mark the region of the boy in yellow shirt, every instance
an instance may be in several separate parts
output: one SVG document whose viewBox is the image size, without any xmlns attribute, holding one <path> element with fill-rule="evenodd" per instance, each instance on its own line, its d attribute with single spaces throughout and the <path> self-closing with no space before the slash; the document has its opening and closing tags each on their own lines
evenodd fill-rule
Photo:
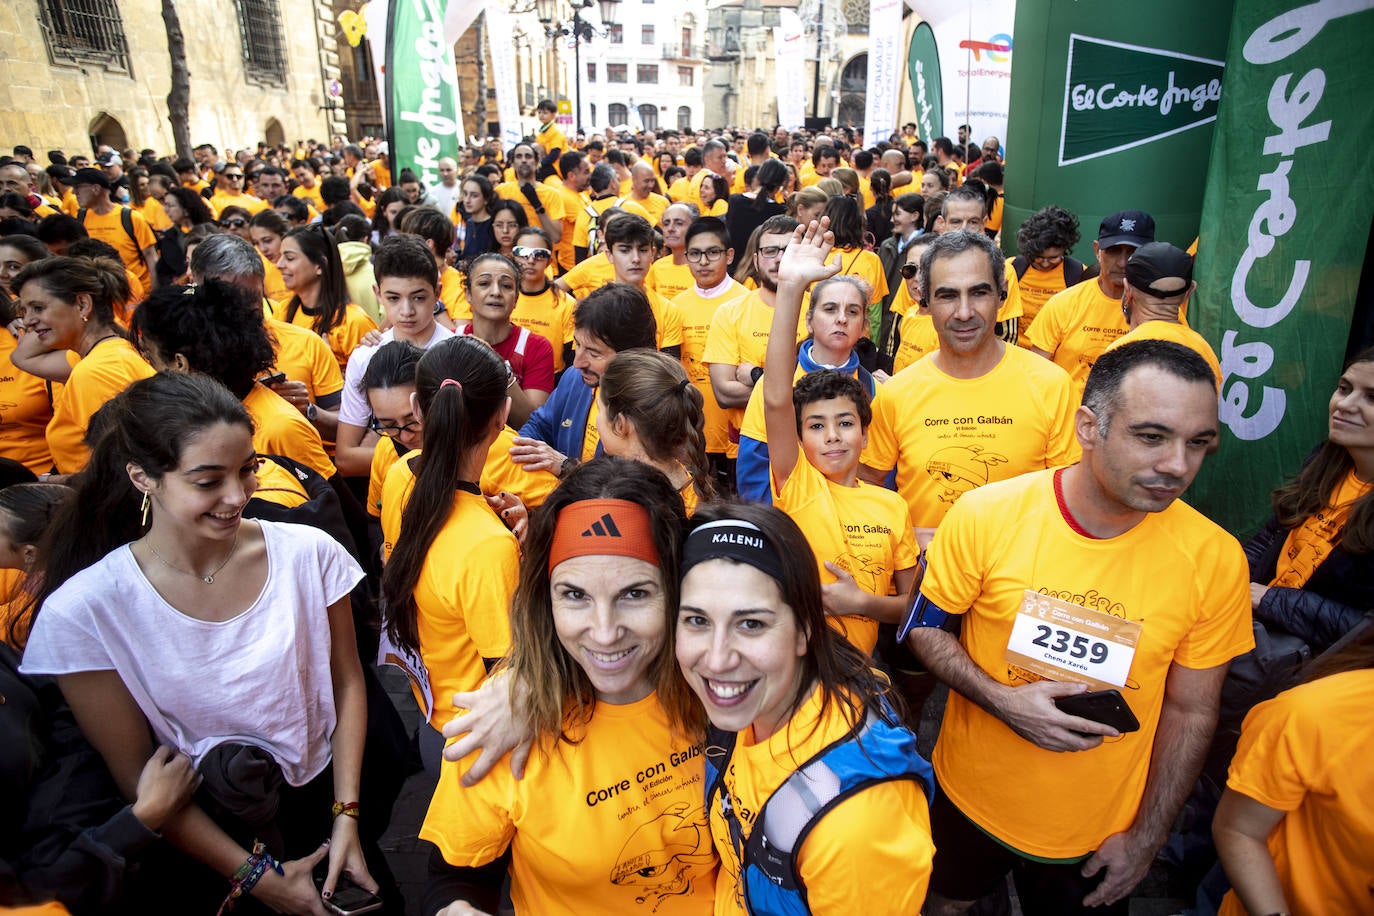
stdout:
<svg viewBox="0 0 1374 916">
<path fill-rule="evenodd" d="M 839 271 L 839 263 L 827 263 L 834 244 L 826 218 L 805 228 L 797 227 L 780 263 L 777 296 L 767 350 L 769 367 L 762 379 L 773 502 L 798 524 L 817 556 L 826 611 L 831 623 L 866 654 L 874 651 L 879 622 L 897 622 L 904 609 L 905 597 L 915 579 L 919 553 L 904 499 L 890 490 L 863 482 L 858 475 L 871 410 L 867 391 L 854 377 L 824 369 L 806 374 L 792 386 L 798 351 L 793 335 L 804 294 L 811 283 L 820 281 L 811 296 L 816 309 L 812 324 L 814 338 L 848 338 L 847 324 L 865 322 L 867 298 L 861 284 L 848 276 L 830 280 Z"/>
</svg>

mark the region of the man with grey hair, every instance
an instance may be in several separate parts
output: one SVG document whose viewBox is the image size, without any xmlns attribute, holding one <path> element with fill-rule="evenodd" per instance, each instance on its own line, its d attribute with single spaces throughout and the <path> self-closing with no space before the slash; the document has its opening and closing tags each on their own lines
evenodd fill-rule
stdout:
<svg viewBox="0 0 1374 916">
<path fill-rule="evenodd" d="M 689 226 L 701 214 L 696 205 L 688 202 L 671 203 L 662 210 L 658 222 L 663 236 L 664 246 L 668 253 L 654 262 L 646 278 L 646 286 L 669 302 L 680 293 L 695 285 L 686 258 L 686 232 Z"/>
<path fill-rule="evenodd" d="M 190 259 L 190 271 L 194 284 L 216 279 L 233 284 L 253 295 L 253 302 L 263 302 L 264 322 L 273 341 L 276 361 L 268 376 L 283 374 L 285 379 L 271 382 L 269 386 L 302 413 L 328 442 L 336 439 L 338 410 L 342 398 L 343 379 L 336 359 L 323 339 L 309 329 L 272 318 L 264 297 L 264 265 L 254 246 L 238 236 L 224 232 L 207 238 L 193 249 Z"/>
<path fill-rule="evenodd" d="M 1215 726 L 1222 682 L 1231 659 L 1253 648 L 1248 568 L 1236 539 L 1179 500 L 1218 438 L 1217 387 L 1211 370 L 1196 352 L 1168 340 L 1131 342 L 1101 355 L 1091 369 L 1073 426 L 1083 457 L 1075 464 L 1028 474 L 969 494 L 952 509 L 927 553 L 924 579 L 898 636 L 951 691 L 932 761 L 942 790 L 930 811 L 935 853 L 926 913 L 942 916 L 965 912 L 1012 873 L 1026 912 L 1125 916 L 1129 896 L 1148 871 L 1201 769 Z"/>
<path fill-rule="evenodd" d="M 917 274 L 923 305 L 929 309 L 940 344 L 937 350 L 898 373 L 877 391 L 860 473 L 864 480 L 880 485 L 895 466 L 898 492 L 906 499 L 919 542 L 924 549 L 947 512 L 963 494 L 986 483 L 1072 462 L 1077 456 L 1072 429 L 1074 406 L 1068 374 L 996 336 L 997 315 L 1007 293 L 1003 258 L 997 246 L 980 231 L 956 231 L 939 235 L 923 254 Z"/>
</svg>

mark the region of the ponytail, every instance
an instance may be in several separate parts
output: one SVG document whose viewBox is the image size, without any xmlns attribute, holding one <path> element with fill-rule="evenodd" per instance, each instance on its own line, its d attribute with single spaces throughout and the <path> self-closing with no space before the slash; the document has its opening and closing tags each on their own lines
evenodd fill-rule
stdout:
<svg viewBox="0 0 1374 916">
<path fill-rule="evenodd" d="M 424 424 L 424 447 L 412 466 L 416 479 L 402 514 L 400 530 L 382 576 L 383 615 L 388 636 L 395 644 L 413 652 L 419 652 L 418 609 L 413 596 L 430 549 L 450 515 L 463 468 L 474 451 L 481 446 L 506 401 L 507 373 L 503 362 L 491 347 L 473 336 L 446 339 L 428 349 L 415 368 L 416 394 Z"/>
<path fill-rule="evenodd" d="M 77 257 L 57 256 L 31 262 L 23 267 L 11 281 L 11 288 L 15 295 L 29 282 L 39 282 L 49 294 L 73 306 L 78 295 L 89 295 L 92 303 L 91 315 L 106 331 L 124 336 L 115 322 L 115 308 L 128 302 L 132 296 L 124 266 L 117 260 L 107 257 Z"/>
</svg>

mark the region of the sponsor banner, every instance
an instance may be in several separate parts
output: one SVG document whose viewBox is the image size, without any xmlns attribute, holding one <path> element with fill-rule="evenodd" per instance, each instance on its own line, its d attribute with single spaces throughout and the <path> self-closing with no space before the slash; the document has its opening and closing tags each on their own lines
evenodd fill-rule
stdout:
<svg viewBox="0 0 1374 916">
<path fill-rule="evenodd" d="M 1343 362 L 1374 208 L 1374 174 L 1369 169 L 1332 167 L 1353 148 L 1374 135 L 1374 109 L 1368 104 L 1368 48 L 1374 39 L 1374 0 L 1251 0 L 1236 4 L 1227 60 L 1226 82 L 1207 179 L 1191 321 L 1216 349 L 1224 376 L 1220 401 L 1222 444 L 1218 454 L 1208 459 L 1187 498 L 1241 538 L 1255 531 L 1268 514 L 1268 495 L 1285 477 L 1297 471 L 1305 454 L 1328 434 L 1327 405 Z"/>
<path fill-rule="evenodd" d="M 460 37 L 473 23 L 478 15 L 486 8 L 481 0 L 436 0 L 443 9 L 443 33 L 445 43 L 450 47 L 456 44 Z M 423 2 L 423 0 L 393 0 L 393 2 Z"/>
<path fill-rule="evenodd" d="M 972 128 L 971 142 L 978 143 L 988 136 L 995 136 L 1005 142 L 1010 101 L 1014 25 L 1018 0 L 968 0 L 953 4 L 945 0 L 906 0 L 907 5 L 928 24 L 935 41 L 941 66 L 942 108 L 943 119 L 933 124 L 933 134 L 920 133 L 927 142 L 940 135 L 955 139 L 959 125 L 969 124 Z"/>
<path fill-rule="evenodd" d="M 1006 138 L 1006 196 L 1001 244 L 1014 255 L 1016 232 L 1029 214 L 1051 203 L 1077 214 L 1082 239 L 1071 254 L 1090 264 L 1095 260 L 1091 245 L 1103 216 L 1125 209 L 1142 209 L 1155 217 L 1157 238 L 1187 248 L 1196 237 L 1219 104 L 1227 91 L 1226 59 L 1233 1 L 1159 0 L 1151 4 L 1083 3 L 1072 0 L 1016 0 L 1016 70 L 1011 82 L 1011 117 Z"/>
<path fill-rule="evenodd" d="M 444 36 L 445 5 L 442 0 L 391 0 L 385 68 L 386 106 L 391 169 L 394 175 L 409 167 L 427 187 L 440 182 L 436 163 L 440 157 L 454 154 L 464 139 L 459 111 L 458 88 L 452 44 Z"/>
<path fill-rule="evenodd" d="M 919 136 L 929 141 L 935 137 L 940 136 L 943 123 L 943 95 L 938 47 L 933 33 L 928 23 L 923 22 L 916 25 L 910 43 L 908 55 L 908 71 L 916 114 L 915 119 Z"/>
<path fill-rule="evenodd" d="M 513 149 L 523 138 L 518 100 L 514 41 L 510 14 L 503 2 L 495 0 L 487 6 L 485 13 L 490 56 L 492 61 L 491 82 L 495 87 L 501 136 L 501 149 Z M 479 131 L 485 130 L 485 125 L 478 125 Z"/>
<path fill-rule="evenodd" d="M 777 90 L 778 122 L 789 130 L 800 130 L 804 124 L 805 101 L 803 27 L 800 19 L 794 10 L 784 8 L 779 11 L 781 25 L 774 28 L 775 61 L 775 78 Z"/>
<path fill-rule="evenodd" d="M 870 0 L 868 71 L 865 102 L 864 143 L 869 147 L 886 140 L 897 127 L 897 106 L 900 87 L 903 30 L 901 20 L 903 8 L 902 0 Z"/>
<path fill-rule="evenodd" d="M 371 0 L 361 7 L 360 13 L 366 24 L 364 38 L 369 44 L 370 55 L 373 67 L 373 84 L 377 87 L 379 103 L 384 119 L 388 118 L 387 86 L 385 76 L 385 65 L 387 57 L 387 38 L 390 20 L 390 0 Z"/>
</svg>

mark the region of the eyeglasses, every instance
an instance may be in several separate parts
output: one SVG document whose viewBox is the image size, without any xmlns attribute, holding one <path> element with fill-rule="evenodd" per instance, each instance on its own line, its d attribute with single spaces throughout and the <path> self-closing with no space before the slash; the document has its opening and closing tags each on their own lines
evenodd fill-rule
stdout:
<svg viewBox="0 0 1374 916">
<path fill-rule="evenodd" d="M 1042 267 L 1047 268 L 1052 267 L 1064 261 L 1066 255 L 1062 254 L 1054 256 L 1047 256 L 1043 255 L 1033 258 L 1033 263 L 1038 267 Z"/>
<path fill-rule="evenodd" d="M 232 218 L 230 219 L 222 220 L 219 224 L 221 228 L 231 228 L 235 229 L 242 228 L 248 225 L 248 220 L 241 218 Z"/>
<path fill-rule="evenodd" d="M 370 428 L 383 437 L 394 438 L 404 434 L 413 434 L 421 431 L 422 425 L 418 419 L 401 425 L 389 424 L 382 424 L 374 418 L 370 423 Z"/>
<path fill-rule="evenodd" d="M 693 263 L 709 263 L 719 260 L 724 254 L 726 249 L 722 247 L 717 246 L 707 249 L 687 249 L 686 256 L 689 261 Z"/>
<path fill-rule="evenodd" d="M 514 256 L 521 259 L 546 260 L 551 257 L 551 253 L 549 249 L 524 246 L 516 246 L 511 250 Z"/>
<path fill-rule="evenodd" d="M 905 279 L 912 279 L 916 274 L 918 269 L 918 265 L 912 263 L 902 264 L 899 269 L 900 275 Z"/>
<path fill-rule="evenodd" d="M 762 246 L 757 249 L 757 253 L 761 256 L 767 259 L 774 259 L 780 257 L 782 253 L 789 247 L 783 244 L 782 246 Z"/>
</svg>

